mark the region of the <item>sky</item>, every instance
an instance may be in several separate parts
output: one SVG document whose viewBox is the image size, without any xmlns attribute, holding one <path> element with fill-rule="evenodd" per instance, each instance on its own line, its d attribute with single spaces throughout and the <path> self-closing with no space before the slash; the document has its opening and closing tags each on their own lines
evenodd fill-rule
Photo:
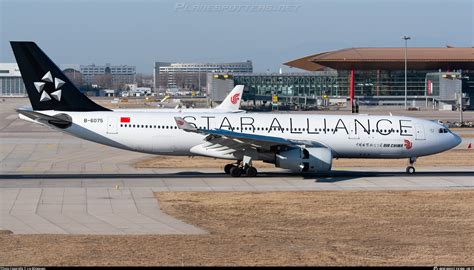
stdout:
<svg viewBox="0 0 474 270">
<path fill-rule="evenodd" d="M 355 47 L 404 47 L 403 35 L 409 35 L 412 39 L 408 41 L 408 47 L 444 47 L 448 45 L 459 47 L 472 47 L 474 42 L 474 0 L 437 1 L 419 0 L 361 0 L 357 1 L 339 0 L 122 0 L 0 0 L 0 62 L 15 62 L 9 40 L 34 40 L 50 57 L 56 64 L 92 64 L 101 65 L 105 63 L 135 65 L 139 73 L 152 74 L 154 61 L 171 62 L 236 62 L 252 60 L 255 72 L 276 72 L 281 68 L 286 72 L 302 71 L 282 65 L 287 61 L 324 51 Z"/>
</svg>

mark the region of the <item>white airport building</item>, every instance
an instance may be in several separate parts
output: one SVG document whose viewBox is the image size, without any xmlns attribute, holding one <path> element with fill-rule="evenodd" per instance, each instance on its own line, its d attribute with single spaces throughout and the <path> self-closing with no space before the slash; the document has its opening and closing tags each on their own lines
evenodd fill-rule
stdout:
<svg viewBox="0 0 474 270">
<path fill-rule="evenodd" d="M 232 73 L 253 73 L 253 66 L 252 61 L 248 60 L 244 62 L 222 63 L 181 63 L 159 62 L 155 62 L 153 80 L 154 78 L 154 87 L 158 90 L 168 90 L 175 91 L 187 89 L 190 90 L 200 90 L 206 87 L 207 81 L 207 73 L 221 73 L 225 72 Z"/>
<path fill-rule="evenodd" d="M 20 71 L 16 63 L 0 63 L 0 96 L 5 97 L 22 97 L 26 96 L 26 91 L 21 75 Z"/>
</svg>

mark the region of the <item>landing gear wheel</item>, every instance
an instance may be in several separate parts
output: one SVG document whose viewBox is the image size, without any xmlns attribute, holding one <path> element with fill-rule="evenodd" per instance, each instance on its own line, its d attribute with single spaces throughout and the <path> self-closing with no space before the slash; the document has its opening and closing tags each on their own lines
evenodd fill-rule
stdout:
<svg viewBox="0 0 474 270">
<path fill-rule="evenodd" d="M 240 167 L 234 166 L 230 169 L 230 175 L 233 177 L 240 177 L 242 173 L 242 169 Z"/>
<path fill-rule="evenodd" d="M 251 166 L 247 168 L 246 171 L 246 176 L 251 177 L 255 177 L 257 174 L 257 169 L 255 167 L 251 167 Z"/>
<path fill-rule="evenodd" d="M 234 164 L 227 164 L 226 166 L 225 164 L 224 171 L 226 174 L 230 174 L 230 171 L 232 167 L 236 167 L 235 166 Z"/>
<path fill-rule="evenodd" d="M 414 165 L 417 159 L 417 157 L 410 157 L 408 161 L 409 163 L 406 169 L 406 173 L 410 174 L 414 174 L 415 172 L 415 170 Z"/>
<path fill-rule="evenodd" d="M 415 168 L 413 166 L 409 166 L 406 168 L 406 172 L 409 174 L 414 174 L 415 172 Z"/>
</svg>

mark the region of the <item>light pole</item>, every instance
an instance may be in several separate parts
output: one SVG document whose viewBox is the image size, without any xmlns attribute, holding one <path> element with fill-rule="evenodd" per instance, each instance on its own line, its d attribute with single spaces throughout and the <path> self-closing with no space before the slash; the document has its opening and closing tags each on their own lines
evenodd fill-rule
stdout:
<svg viewBox="0 0 474 270">
<path fill-rule="evenodd" d="M 405 40 L 405 78 L 404 82 L 405 86 L 405 110 L 407 110 L 407 40 L 408 40 L 412 39 L 408 36 L 405 35 L 401 38 Z"/>
</svg>

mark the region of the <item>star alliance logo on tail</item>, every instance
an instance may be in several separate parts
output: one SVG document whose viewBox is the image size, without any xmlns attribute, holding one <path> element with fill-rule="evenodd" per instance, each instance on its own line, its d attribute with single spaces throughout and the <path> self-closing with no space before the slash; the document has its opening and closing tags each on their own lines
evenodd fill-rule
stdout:
<svg viewBox="0 0 474 270">
<path fill-rule="evenodd" d="M 40 101 L 41 102 L 50 101 L 52 96 L 55 100 L 60 101 L 61 99 L 62 90 L 59 88 L 66 83 L 62 80 L 58 78 L 53 78 L 50 71 L 48 71 L 42 78 L 40 82 L 34 82 L 35 87 L 40 94 L 41 94 Z M 54 91 L 50 93 L 47 92 L 44 88 L 44 87 L 46 83 L 54 83 Z"/>
</svg>

